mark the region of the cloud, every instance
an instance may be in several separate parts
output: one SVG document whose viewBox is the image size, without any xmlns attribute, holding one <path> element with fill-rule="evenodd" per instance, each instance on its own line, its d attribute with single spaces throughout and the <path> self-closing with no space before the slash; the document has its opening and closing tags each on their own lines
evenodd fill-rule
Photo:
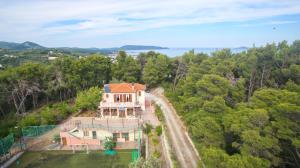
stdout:
<svg viewBox="0 0 300 168">
<path fill-rule="evenodd" d="M 239 25 L 239 26 L 244 27 L 255 27 L 260 26 L 271 25 L 275 26 L 278 25 L 293 24 L 298 22 L 295 20 L 272 20 L 274 21 L 270 21 L 255 23 L 247 23 Z"/>
<path fill-rule="evenodd" d="M 30 0 L 24 1 L 13 0 L 8 2 L 1 1 L 0 4 L 0 38 L 8 37 L 14 40 L 25 40 L 30 39 L 49 38 L 53 36 L 62 36 L 70 38 L 77 38 L 89 36 L 99 36 L 110 35 L 149 29 L 173 26 L 225 22 L 236 22 L 277 16 L 282 15 L 300 14 L 300 0 L 294 0 L 279 1 L 273 0 L 253 0 L 249 1 L 241 0 L 184 0 L 125 0 L 121 1 L 117 0 L 50 0 L 46 1 L 38 0 Z M 287 24 L 294 21 L 279 20 L 265 24 Z"/>
</svg>

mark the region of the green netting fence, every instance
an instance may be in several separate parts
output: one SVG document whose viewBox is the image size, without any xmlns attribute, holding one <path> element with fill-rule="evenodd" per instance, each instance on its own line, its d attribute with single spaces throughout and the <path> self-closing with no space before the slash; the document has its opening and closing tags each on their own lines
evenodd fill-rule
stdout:
<svg viewBox="0 0 300 168">
<path fill-rule="evenodd" d="M 105 155 L 109 155 L 113 156 L 117 154 L 118 153 L 114 150 L 105 150 L 104 153 Z"/>
<path fill-rule="evenodd" d="M 138 150 L 133 150 L 131 153 L 132 162 L 134 162 L 138 160 L 139 158 Z"/>
<path fill-rule="evenodd" d="M 55 125 L 42 125 L 40 126 L 30 126 L 23 128 L 22 129 L 22 133 L 23 137 L 36 137 L 41 135 L 51 130 L 57 126 Z"/>
<path fill-rule="evenodd" d="M 4 138 L 0 139 L 0 156 L 2 156 L 8 153 L 9 153 L 11 147 L 14 143 L 14 137 L 12 133 L 9 134 L 9 135 Z"/>
</svg>

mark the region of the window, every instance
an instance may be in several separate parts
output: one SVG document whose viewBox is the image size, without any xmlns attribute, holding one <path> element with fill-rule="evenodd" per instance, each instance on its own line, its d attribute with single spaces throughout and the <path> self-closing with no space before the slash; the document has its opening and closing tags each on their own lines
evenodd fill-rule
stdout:
<svg viewBox="0 0 300 168">
<path fill-rule="evenodd" d="M 125 110 L 123 109 L 119 109 L 119 116 L 120 118 L 124 118 L 125 116 Z"/>
<path fill-rule="evenodd" d="M 118 138 L 120 138 L 120 134 L 118 133 L 113 133 L 113 140 L 116 141 L 117 141 Z"/>
<path fill-rule="evenodd" d="M 89 131 L 85 130 L 86 131 L 83 131 L 84 136 L 89 136 Z"/>
<path fill-rule="evenodd" d="M 97 134 L 96 131 L 92 131 L 93 139 L 96 139 L 97 138 Z"/>
<path fill-rule="evenodd" d="M 133 116 L 133 108 L 127 108 L 127 115 L 129 116 Z"/>
<path fill-rule="evenodd" d="M 106 109 L 103 109 L 103 116 L 109 116 L 110 114 L 110 112 L 108 108 L 104 108 Z"/>
<path fill-rule="evenodd" d="M 125 94 L 127 95 L 123 95 L 123 98 L 125 102 L 132 102 L 132 95 L 130 94 Z"/>
<path fill-rule="evenodd" d="M 126 95 L 126 102 L 129 102 L 130 100 L 129 95 Z"/>
<path fill-rule="evenodd" d="M 115 96 L 114 94 L 114 102 L 120 102 L 120 95 L 116 94 Z"/>
<path fill-rule="evenodd" d="M 129 134 L 127 133 L 122 133 L 122 138 L 125 138 L 125 141 L 129 141 Z"/>
<path fill-rule="evenodd" d="M 117 109 L 111 109 L 111 115 L 113 116 L 117 116 L 118 114 L 117 113 Z"/>
<path fill-rule="evenodd" d="M 121 102 L 126 102 L 126 94 L 123 94 L 122 97 Z"/>
</svg>

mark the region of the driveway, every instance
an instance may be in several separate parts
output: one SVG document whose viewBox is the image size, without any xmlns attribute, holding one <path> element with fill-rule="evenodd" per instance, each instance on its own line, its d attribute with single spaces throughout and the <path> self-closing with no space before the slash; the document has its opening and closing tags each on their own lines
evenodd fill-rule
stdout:
<svg viewBox="0 0 300 168">
<path fill-rule="evenodd" d="M 160 125 L 161 124 L 156 115 L 155 114 L 155 107 L 151 102 L 151 98 L 147 97 L 147 94 L 146 96 L 146 107 L 145 111 L 142 112 L 141 116 L 142 120 L 146 123 L 148 123 L 155 127 Z"/>
<path fill-rule="evenodd" d="M 183 124 L 180 120 L 175 110 L 172 106 L 164 96 L 163 93 L 163 89 L 159 88 L 158 88 L 151 92 L 152 93 L 147 93 L 147 96 L 151 98 L 154 102 L 160 106 L 164 114 L 169 135 L 170 135 L 171 142 L 181 166 L 181 167 L 186 168 L 197 168 L 198 166 L 199 159 L 199 155 L 193 144 L 191 140 L 188 136 L 188 134 Z"/>
</svg>

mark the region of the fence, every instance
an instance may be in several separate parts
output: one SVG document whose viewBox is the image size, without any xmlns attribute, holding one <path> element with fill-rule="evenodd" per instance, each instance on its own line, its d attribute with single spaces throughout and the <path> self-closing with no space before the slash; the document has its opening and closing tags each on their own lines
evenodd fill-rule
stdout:
<svg viewBox="0 0 300 168">
<path fill-rule="evenodd" d="M 25 137 L 36 137 L 41 135 L 47 132 L 48 131 L 49 131 L 56 127 L 56 125 L 43 125 L 41 126 L 30 126 L 23 128 L 22 129 L 22 136 Z"/>
<path fill-rule="evenodd" d="M 39 136 L 56 127 L 56 125 L 44 125 L 42 126 L 30 126 L 22 128 L 22 136 L 19 143 L 16 143 L 15 140 L 13 133 L 11 133 L 7 136 L 1 139 L 0 140 L 0 162 L 1 164 L 4 160 L 5 161 L 15 154 L 25 149 L 27 145 L 23 138 L 28 137 L 35 137 Z"/>
<path fill-rule="evenodd" d="M 0 139 L 0 156 L 2 156 L 10 152 L 10 149 L 14 143 L 14 137 L 12 133 L 9 134 L 9 135 L 4 138 Z"/>
</svg>

